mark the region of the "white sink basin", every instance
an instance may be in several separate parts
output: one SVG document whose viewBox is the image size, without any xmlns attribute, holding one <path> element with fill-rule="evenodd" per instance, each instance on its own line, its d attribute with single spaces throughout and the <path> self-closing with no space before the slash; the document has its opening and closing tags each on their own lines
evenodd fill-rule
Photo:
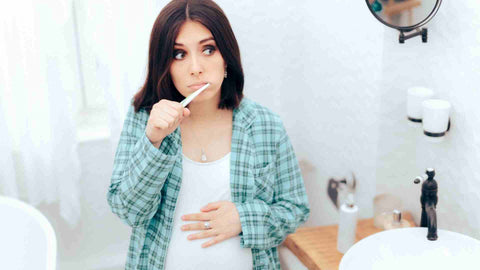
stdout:
<svg viewBox="0 0 480 270">
<path fill-rule="evenodd" d="M 426 237 L 428 229 L 420 227 L 389 230 L 374 234 L 359 241 L 348 250 L 343 257 L 340 263 L 339 270 L 376 270 L 409 269 L 407 270 L 419 269 L 423 270 L 428 269 L 436 270 L 445 269 L 457 269 L 461 270 L 470 269 L 480 269 L 480 241 L 462 234 L 444 230 L 437 230 L 438 238 L 436 241 L 429 241 Z"/>
</svg>

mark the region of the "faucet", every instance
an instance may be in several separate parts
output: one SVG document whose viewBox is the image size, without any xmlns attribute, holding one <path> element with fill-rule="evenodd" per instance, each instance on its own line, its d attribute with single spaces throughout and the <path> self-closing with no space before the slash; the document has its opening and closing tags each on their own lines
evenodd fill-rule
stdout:
<svg viewBox="0 0 480 270">
<path fill-rule="evenodd" d="M 421 199 L 420 199 L 422 207 L 421 222 L 420 227 L 428 227 L 427 239 L 431 241 L 437 240 L 437 227 L 436 206 L 438 199 L 437 193 L 438 191 L 438 186 L 436 181 L 434 178 L 435 174 L 435 170 L 432 168 L 426 168 L 426 175 L 416 177 L 414 181 L 415 184 L 419 184 L 423 179 Z"/>
</svg>

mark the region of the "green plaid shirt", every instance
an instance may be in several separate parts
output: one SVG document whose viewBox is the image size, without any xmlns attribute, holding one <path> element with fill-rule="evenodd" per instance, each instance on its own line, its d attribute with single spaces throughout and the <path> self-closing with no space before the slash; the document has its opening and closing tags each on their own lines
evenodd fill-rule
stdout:
<svg viewBox="0 0 480 270">
<path fill-rule="evenodd" d="M 308 219 L 310 211 L 302 177 L 295 154 L 280 117 L 266 108 L 244 97 L 238 108 L 233 110 L 233 119 L 230 174 L 232 202 L 236 204 L 241 223 L 240 244 L 242 248 L 251 248 L 254 269 L 280 269 L 277 246 L 281 244 L 287 236 Z M 137 269 L 150 270 L 163 269 L 171 235 L 175 208 L 182 178 L 182 151 L 180 127 L 165 138 L 158 149 L 153 146 L 145 135 L 145 130 L 149 115 L 144 109 L 136 113 L 131 105 L 126 117 L 115 157 L 113 171 L 107 197 L 111 210 L 125 223 L 132 227 L 126 269 Z"/>
</svg>

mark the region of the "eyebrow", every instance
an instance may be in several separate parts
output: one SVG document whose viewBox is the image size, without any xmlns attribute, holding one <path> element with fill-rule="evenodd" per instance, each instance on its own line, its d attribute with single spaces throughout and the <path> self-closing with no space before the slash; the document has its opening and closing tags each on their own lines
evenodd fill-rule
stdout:
<svg viewBox="0 0 480 270">
<path fill-rule="evenodd" d="M 199 44 L 205 43 L 206 42 L 210 40 L 214 40 L 214 39 L 213 37 L 209 37 L 209 38 L 204 39 L 199 42 Z M 174 45 L 180 46 L 184 46 L 183 44 L 179 43 L 174 43 Z"/>
</svg>

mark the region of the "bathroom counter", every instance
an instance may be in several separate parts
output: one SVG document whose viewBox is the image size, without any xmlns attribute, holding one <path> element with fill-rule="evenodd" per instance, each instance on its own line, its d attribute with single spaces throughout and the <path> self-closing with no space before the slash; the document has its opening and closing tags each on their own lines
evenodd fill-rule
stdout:
<svg viewBox="0 0 480 270">
<path fill-rule="evenodd" d="M 289 235 L 284 242 L 283 245 L 287 247 L 308 269 L 327 270 L 338 270 L 343 254 L 337 251 L 337 235 L 338 225 L 331 225 L 329 226 L 307 227 L 300 228 L 294 233 Z M 373 218 L 359 220 L 357 224 L 356 241 L 360 240 L 375 233 L 382 231 L 383 230 L 373 226 Z M 410 213 L 408 212 L 403 212 L 402 217 L 409 222 L 412 227 L 416 226 Z"/>
</svg>

